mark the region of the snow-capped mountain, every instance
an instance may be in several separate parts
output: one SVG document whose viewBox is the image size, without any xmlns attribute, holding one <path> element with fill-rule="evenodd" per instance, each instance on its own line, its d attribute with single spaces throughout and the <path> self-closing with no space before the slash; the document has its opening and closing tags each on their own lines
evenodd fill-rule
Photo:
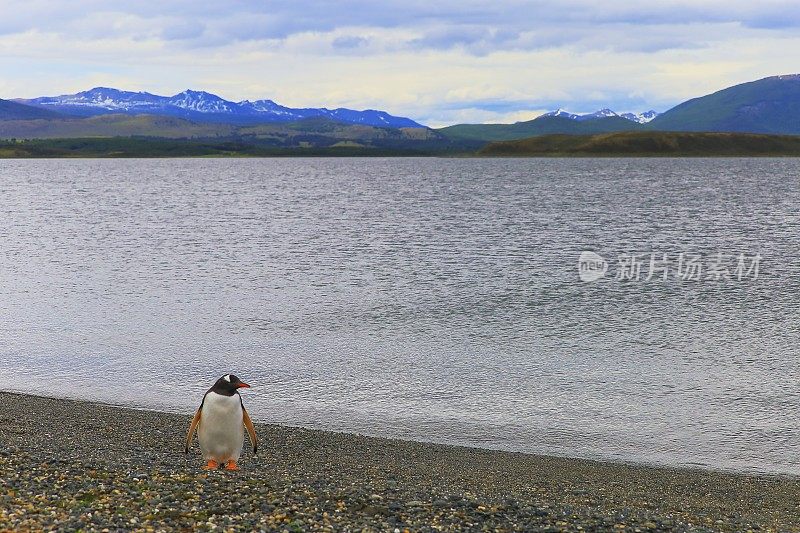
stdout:
<svg viewBox="0 0 800 533">
<path fill-rule="evenodd" d="M 78 108 L 83 108 L 87 110 L 98 109 L 116 112 L 130 109 L 143 108 L 158 106 L 163 98 L 146 92 L 134 92 L 120 91 L 115 89 L 98 87 L 72 95 L 68 95 L 52 97 L 42 97 L 29 100 L 21 99 L 15 99 L 19 103 L 53 109 L 66 106 Z"/>
<path fill-rule="evenodd" d="M 90 116 L 115 113 L 168 115 L 203 122 L 246 124 L 277 122 L 288 122 L 315 117 L 325 117 L 342 122 L 382 127 L 424 127 L 409 118 L 393 116 L 383 111 L 316 108 L 289 108 L 266 99 L 262 100 L 233 102 L 204 91 L 187 90 L 173 96 L 162 96 L 144 92 L 123 91 L 112 88 L 98 87 L 74 94 L 30 99 L 17 99 L 16 102 L 77 116 Z"/>
<path fill-rule="evenodd" d="M 576 120 L 581 121 L 612 117 L 619 116 L 618 114 L 608 108 L 604 108 L 593 113 L 581 115 L 576 118 Z"/>
<path fill-rule="evenodd" d="M 619 116 L 638 123 L 644 124 L 649 122 L 661 114 L 653 110 L 643 112 L 634 114 L 635 113 L 624 113 Z"/>
<path fill-rule="evenodd" d="M 566 118 L 578 121 L 582 121 L 613 117 L 620 117 L 642 124 L 647 123 L 660 114 L 652 110 L 640 113 L 627 113 L 619 114 L 607 108 L 599 110 L 593 113 L 585 114 L 574 114 L 560 108 L 556 110 L 546 113 L 541 116 L 554 116 Z"/>
<path fill-rule="evenodd" d="M 559 107 L 557 110 L 546 113 L 541 116 L 550 116 L 561 117 L 575 120 L 581 115 L 574 114 L 566 111 Z"/>
<path fill-rule="evenodd" d="M 236 104 L 227 101 L 213 94 L 202 91 L 197 91 L 187 90 L 168 99 L 165 105 L 203 113 L 235 113 L 235 108 Z"/>
</svg>

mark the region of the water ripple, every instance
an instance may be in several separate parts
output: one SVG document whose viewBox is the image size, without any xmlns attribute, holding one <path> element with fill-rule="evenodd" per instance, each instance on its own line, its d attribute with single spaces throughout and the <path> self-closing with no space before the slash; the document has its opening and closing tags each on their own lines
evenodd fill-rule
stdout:
<svg viewBox="0 0 800 533">
<path fill-rule="evenodd" d="M 798 282 L 800 278 L 798 159 L 602 159 L 538 160 L 380 159 L 350 159 L 1 161 L 3 200 L 0 221 L 0 388 L 189 412 L 215 376 L 233 370 L 256 386 L 245 399 L 256 418 L 268 421 L 495 448 L 666 464 L 800 474 Z M 582 250 L 593 250 L 612 260 L 624 253 L 762 254 L 764 260 L 758 281 L 579 282 L 576 262 Z"/>
</svg>

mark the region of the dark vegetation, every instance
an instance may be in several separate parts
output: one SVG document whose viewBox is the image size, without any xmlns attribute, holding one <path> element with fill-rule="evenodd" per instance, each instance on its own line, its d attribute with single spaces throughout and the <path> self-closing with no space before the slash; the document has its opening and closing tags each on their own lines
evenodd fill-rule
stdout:
<svg viewBox="0 0 800 533">
<path fill-rule="evenodd" d="M 624 132 L 592 135 L 544 135 L 521 140 L 494 142 L 484 146 L 465 143 L 451 143 L 440 139 L 426 140 L 388 140 L 368 144 L 333 142 L 327 137 L 305 133 L 295 136 L 291 145 L 254 137 L 242 137 L 213 139 L 173 139 L 141 137 L 11 140 L 0 140 L 0 158 L 117 157 L 264 157 L 287 156 L 420 156 L 445 155 L 522 156 L 785 156 L 800 157 L 800 136 L 786 136 L 755 134 L 676 132 Z"/>
<path fill-rule="evenodd" d="M 327 118 L 311 118 L 289 123 L 274 123 L 240 126 L 225 124 L 198 123 L 179 118 L 155 115 L 131 115 L 118 114 L 79 118 L 0 120 L 0 148 L 0 157 L 159 157 L 184 156 L 350 155 L 424 155 L 473 152 L 486 142 L 450 139 L 428 128 L 388 128 L 344 123 Z"/>
<path fill-rule="evenodd" d="M 548 135 L 513 141 L 506 141 L 490 143 L 479 151 L 480 155 L 501 156 L 800 156 L 800 136 L 728 133 L 662 132 L 625 132 L 593 135 Z"/>
<path fill-rule="evenodd" d="M 178 139 L 122 137 L 99 138 L 11 140 L 0 140 L 0 158 L 8 158 L 117 157 L 199 157 L 203 156 L 220 157 L 324 156 L 421 156 L 463 152 L 459 146 L 419 143 L 388 143 L 382 146 L 338 145 L 304 145 L 315 141 L 313 136 L 299 136 L 297 146 L 283 146 L 238 139 Z"/>
</svg>

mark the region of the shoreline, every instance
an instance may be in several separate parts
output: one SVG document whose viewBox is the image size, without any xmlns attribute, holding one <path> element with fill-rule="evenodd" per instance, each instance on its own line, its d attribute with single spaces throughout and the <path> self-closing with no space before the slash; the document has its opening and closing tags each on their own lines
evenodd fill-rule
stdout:
<svg viewBox="0 0 800 533">
<path fill-rule="evenodd" d="M 692 463 L 674 465 L 663 463 L 603 457 L 581 456 L 543 452 L 527 451 L 475 445 L 393 436 L 385 437 L 369 433 L 360 433 L 352 431 L 272 422 L 267 422 L 253 418 L 254 425 L 279 428 L 289 431 L 300 431 L 319 432 L 323 434 L 341 435 L 367 439 L 378 439 L 393 442 L 449 447 L 459 449 L 517 455 L 528 457 L 539 457 L 631 467 L 653 468 L 659 470 L 669 470 L 704 473 L 704 472 L 767 478 L 772 478 L 780 480 L 800 481 L 800 475 L 782 472 L 756 469 L 746 470 L 718 467 L 706 464 Z M 112 403 L 102 400 L 76 398 L 68 396 L 46 395 L 10 389 L 0 389 L 0 396 L 7 395 L 35 398 L 43 400 L 54 400 L 94 405 L 123 410 L 184 417 L 190 420 L 193 413 L 182 412 L 178 409 L 161 408 L 119 403 Z M 249 444 L 246 438 L 245 447 Z"/>
<path fill-rule="evenodd" d="M 0 495 L 0 530 L 80 529 L 211 530 L 215 526 L 245 530 L 426 531 L 494 530 L 501 531 L 660 531 L 800 531 L 800 479 L 774 474 L 744 474 L 692 468 L 659 467 L 462 447 L 257 423 L 260 455 L 253 457 L 246 443 L 239 472 L 204 472 L 196 440 L 188 457 L 181 448 L 191 416 L 82 401 L 0 392 L 0 477 L 5 483 Z"/>
<path fill-rule="evenodd" d="M 246 160 L 255 159 L 382 159 L 528 159 L 601 159 L 693 159 L 800 159 L 800 154 L 782 154 L 740 153 L 736 154 L 646 153 L 628 153 L 618 152 L 610 153 L 570 152 L 519 154 L 451 153 L 416 153 L 410 154 L 382 153 L 352 154 L 303 153 L 256 155 L 224 155 L 218 154 L 196 155 L 172 155 L 156 154 L 139 156 L 135 155 L 103 154 L 95 153 L 84 155 L 36 155 L 8 156 L 0 153 L 0 161 L 47 160 L 117 160 L 210 159 L 231 160 L 242 159 Z"/>
</svg>

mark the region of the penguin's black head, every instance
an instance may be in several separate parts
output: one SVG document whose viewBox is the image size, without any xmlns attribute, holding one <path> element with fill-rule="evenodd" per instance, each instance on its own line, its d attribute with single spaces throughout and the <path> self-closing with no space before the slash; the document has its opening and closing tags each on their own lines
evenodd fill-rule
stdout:
<svg viewBox="0 0 800 533">
<path fill-rule="evenodd" d="M 226 374 L 218 379 L 211 390 L 219 394 L 230 396 L 234 394 L 239 388 L 250 388 L 250 385 L 242 381 L 236 376 L 232 374 Z"/>
</svg>

